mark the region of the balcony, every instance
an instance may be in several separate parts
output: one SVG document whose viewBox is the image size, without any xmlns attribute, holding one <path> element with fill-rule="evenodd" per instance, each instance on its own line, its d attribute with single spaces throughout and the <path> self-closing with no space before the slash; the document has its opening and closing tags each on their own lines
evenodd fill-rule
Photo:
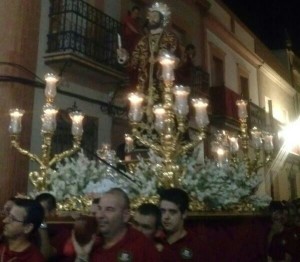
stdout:
<svg viewBox="0 0 300 262">
<path fill-rule="evenodd" d="M 233 129 L 237 129 L 239 125 L 238 122 L 238 116 L 236 102 L 238 99 L 242 99 L 240 95 L 228 88 L 224 86 L 216 86 L 210 88 L 210 93 L 209 91 L 211 108 L 210 109 L 212 116 L 212 123 L 219 127 Z M 254 126 L 261 130 L 267 131 L 274 132 L 279 129 L 280 126 L 277 120 L 270 116 L 264 109 L 253 103 L 249 101 L 248 106 L 248 125 L 251 129 Z"/>
<path fill-rule="evenodd" d="M 190 96 L 194 98 L 197 97 L 204 97 L 208 98 L 209 94 L 209 74 L 202 69 L 202 68 L 198 66 L 194 66 L 190 68 L 185 68 L 181 71 L 180 69 L 176 71 L 176 83 L 186 85 L 190 87 L 191 89 L 191 94 Z"/>
<path fill-rule="evenodd" d="M 212 124 L 220 128 L 225 129 L 238 129 L 238 117 L 237 110 L 236 101 L 242 97 L 230 89 L 224 86 L 214 86 L 210 87 L 209 94 L 211 118 Z"/>
<path fill-rule="evenodd" d="M 45 57 L 45 63 L 56 63 L 75 62 L 96 70 L 105 74 L 120 78 L 124 78 L 124 74 L 122 68 L 117 62 L 116 54 L 117 42 L 117 33 L 121 31 L 122 24 L 82 0 L 50 0 L 50 11 L 49 15 L 50 25 L 48 36 L 47 54 Z"/>
</svg>

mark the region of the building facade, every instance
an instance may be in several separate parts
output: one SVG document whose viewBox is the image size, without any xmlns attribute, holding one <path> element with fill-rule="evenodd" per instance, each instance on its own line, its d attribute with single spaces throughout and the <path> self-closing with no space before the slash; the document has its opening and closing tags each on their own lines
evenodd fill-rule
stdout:
<svg viewBox="0 0 300 262">
<path fill-rule="evenodd" d="M 1 111 L 3 120 L 0 134 L 3 144 L 0 154 L 0 183 L 4 189 L 0 199 L 1 203 L 16 193 L 27 193 L 31 187 L 28 183 L 28 172 L 34 170 L 38 167 L 10 146 L 10 138 L 7 128 L 9 124 L 9 108 L 19 107 L 26 110 L 20 142 L 22 146 L 37 154 L 41 154 L 41 110 L 45 101 L 41 82 L 44 75 L 49 72 L 59 75 L 60 79 L 56 103 L 60 110 L 58 117 L 58 128 L 53 146 L 54 154 L 71 146 L 70 123 L 66 115 L 75 106 L 85 113 L 83 146 L 91 156 L 102 143 L 110 143 L 115 150 L 123 143 L 124 134 L 130 131 L 126 117 L 126 94 L 129 90 L 126 72 L 116 61 L 117 34 L 121 32 L 123 18 L 133 5 L 139 5 L 145 18 L 146 8 L 153 1 L 141 0 L 116 0 L 112 1 L 80 0 L 36 0 L 28 2 L 6 0 L 1 3 L 1 29 L 5 40 L 0 43 L 1 49 Z M 237 111 L 235 101 L 241 97 L 249 101 L 249 127 L 257 126 L 263 130 L 271 131 L 277 134 L 279 127 L 295 119 L 299 112 L 297 87 L 293 83 L 288 66 L 281 64 L 274 54 L 219 0 L 191 0 L 167 0 L 172 12 L 172 22 L 169 28 L 174 31 L 180 40 L 182 52 L 187 44 L 195 45 L 196 54 L 194 62 L 197 67 L 195 77 L 191 80 L 192 92 L 208 97 L 211 105 L 210 112 L 211 124 L 214 128 L 238 133 Z M 297 155 L 289 156 L 280 169 L 270 171 L 264 170 L 264 183 L 260 190 L 266 191 L 276 199 L 285 199 L 299 197 L 300 173 L 297 166 L 299 160 Z M 276 139 L 278 152 L 281 145 Z"/>
</svg>

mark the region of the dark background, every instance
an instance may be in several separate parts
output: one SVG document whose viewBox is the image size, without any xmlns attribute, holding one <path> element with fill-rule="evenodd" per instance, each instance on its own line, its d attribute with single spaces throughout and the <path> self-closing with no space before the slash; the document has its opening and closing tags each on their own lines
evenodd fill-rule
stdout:
<svg viewBox="0 0 300 262">
<path fill-rule="evenodd" d="M 222 0 L 250 30 L 254 32 L 257 37 L 271 49 L 280 49 L 285 48 L 286 39 L 290 38 L 292 44 L 292 48 L 299 56 L 300 54 L 300 0 Z"/>
</svg>

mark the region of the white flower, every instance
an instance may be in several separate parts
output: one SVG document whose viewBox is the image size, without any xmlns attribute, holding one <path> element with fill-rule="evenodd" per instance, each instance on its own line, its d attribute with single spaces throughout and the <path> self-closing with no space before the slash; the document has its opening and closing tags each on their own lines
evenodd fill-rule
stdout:
<svg viewBox="0 0 300 262">
<path fill-rule="evenodd" d="M 89 160 L 81 150 L 78 154 L 70 158 L 63 159 L 65 160 L 57 164 L 55 170 L 51 168 L 48 172 L 49 176 L 49 181 L 48 185 L 51 191 L 56 197 L 58 201 L 75 196 L 80 196 L 89 193 L 106 191 L 113 187 L 120 187 L 126 190 L 130 186 L 130 182 L 125 180 L 122 176 L 106 165 L 99 161 Z"/>
<path fill-rule="evenodd" d="M 58 163 L 55 170 L 49 170 L 49 185 L 53 193 L 59 201 L 68 197 L 77 196 L 88 194 L 100 194 L 114 187 L 119 187 L 126 191 L 130 198 L 143 197 L 149 197 L 157 195 L 157 189 L 158 179 L 161 174 L 162 158 L 150 150 L 148 159 L 146 160 L 139 156 L 134 175 L 126 173 L 134 182 L 126 178 L 118 173 L 113 169 L 98 161 L 90 160 L 80 151 L 76 157 L 65 159 L 63 163 Z M 195 155 L 181 158 L 178 163 L 183 170 L 181 182 L 181 187 L 191 195 L 203 203 L 209 208 L 220 210 L 242 202 L 247 202 L 258 208 L 266 207 L 270 201 L 270 197 L 266 196 L 259 196 L 255 195 L 256 189 L 261 182 L 261 177 L 257 173 L 246 177 L 246 168 L 243 163 L 239 163 L 234 167 L 224 164 L 221 169 L 216 163 L 208 160 L 203 164 L 198 163 Z"/>
</svg>

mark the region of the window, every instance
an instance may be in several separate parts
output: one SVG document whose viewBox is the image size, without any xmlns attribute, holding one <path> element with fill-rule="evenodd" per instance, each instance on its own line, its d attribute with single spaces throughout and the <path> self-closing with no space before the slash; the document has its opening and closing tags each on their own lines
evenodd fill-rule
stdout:
<svg viewBox="0 0 300 262">
<path fill-rule="evenodd" d="M 212 71 L 213 72 L 212 77 L 212 85 L 215 86 L 223 86 L 224 84 L 224 76 L 223 71 L 224 73 L 224 67 L 223 60 L 219 59 L 219 58 L 214 56 L 212 60 L 213 60 Z"/>
<path fill-rule="evenodd" d="M 215 44 L 210 43 L 210 53 L 211 73 L 211 85 L 214 86 L 224 86 L 225 82 L 224 80 L 225 70 L 225 53 L 219 48 L 214 45 Z"/>
<path fill-rule="evenodd" d="M 272 107 L 272 101 L 269 97 L 265 96 L 265 104 L 266 120 L 266 126 L 270 126 L 272 121 L 273 112 Z"/>
<path fill-rule="evenodd" d="M 272 107 L 272 101 L 269 97 L 265 96 L 265 110 L 268 114 L 271 108 L 269 107 Z"/>
<path fill-rule="evenodd" d="M 239 93 L 243 99 L 248 100 L 249 100 L 249 74 L 248 70 L 244 67 L 238 64 L 237 65 L 238 83 L 238 87 Z"/>
<path fill-rule="evenodd" d="M 72 148 L 73 142 L 73 137 L 71 131 L 71 120 L 66 111 L 59 111 L 57 118 L 57 126 L 52 142 L 52 154 L 58 154 L 64 151 Z M 93 158 L 93 154 L 94 154 L 97 148 L 98 142 L 98 122 L 97 118 L 85 116 L 83 123 L 83 130 L 84 130 L 82 138 L 81 145 L 85 153 L 89 158 Z"/>
</svg>

